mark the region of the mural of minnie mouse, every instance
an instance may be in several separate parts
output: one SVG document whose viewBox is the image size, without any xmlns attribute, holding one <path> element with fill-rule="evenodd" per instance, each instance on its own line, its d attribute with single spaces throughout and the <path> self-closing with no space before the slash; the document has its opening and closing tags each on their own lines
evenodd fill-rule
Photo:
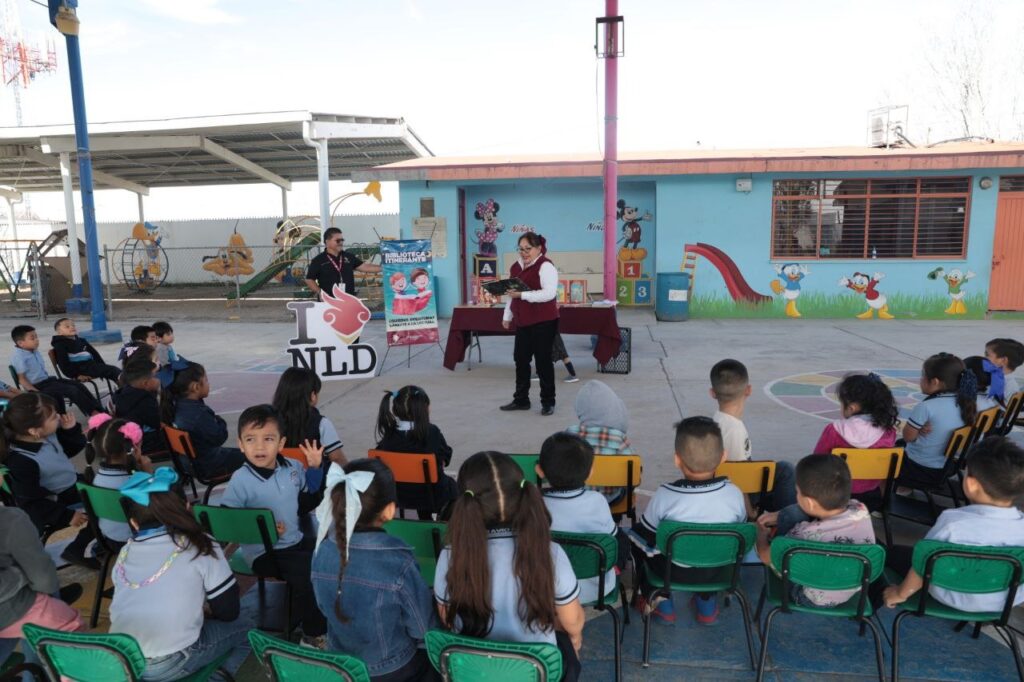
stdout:
<svg viewBox="0 0 1024 682">
<path fill-rule="evenodd" d="M 496 218 L 501 206 L 497 202 L 490 198 L 483 202 L 477 202 L 474 214 L 475 218 L 483 221 L 483 230 L 476 230 L 475 232 L 479 246 L 478 253 L 483 256 L 497 256 L 496 242 L 499 233 L 503 231 L 504 225 Z"/>
</svg>

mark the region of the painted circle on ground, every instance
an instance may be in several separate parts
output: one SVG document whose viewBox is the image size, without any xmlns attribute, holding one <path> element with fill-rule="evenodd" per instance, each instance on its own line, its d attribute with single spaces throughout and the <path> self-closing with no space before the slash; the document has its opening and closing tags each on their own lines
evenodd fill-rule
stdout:
<svg viewBox="0 0 1024 682">
<path fill-rule="evenodd" d="M 210 371 L 208 374 L 211 387 L 210 394 L 205 401 L 216 413 L 221 414 L 241 412 L 249 406 L 270 403 L 280 376 L 279 372 L 246 371 L 226 372 Z"/>
<path fill-rule="evenodd" d="M 873 370 L 892 391 L 900 412 L 900 418 L 905 420 L 914 406 L 924 398 L 919 385 L 920 369 L 860 369 L 830 370 L 792 375 L 774 380 L 765 386 L 764 391 L 775 402 L 793 411 L 831 421 L 841 417 L 841 408 L 835 393 L 840 381 L 848 374 L 865 374 Z"/>
</svg>

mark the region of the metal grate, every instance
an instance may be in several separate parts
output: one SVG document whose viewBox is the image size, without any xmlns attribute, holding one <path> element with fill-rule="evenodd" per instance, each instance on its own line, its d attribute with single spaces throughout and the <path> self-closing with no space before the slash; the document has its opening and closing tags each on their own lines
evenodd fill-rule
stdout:
<svg viewBox="0 0 1024 682">
<path fill-rule="evenodd" d="M 1004 192 L 1024 192 L 1024 176 L 1005 176 L 1000 178 L 999 191 Z"/>
<path fill-rule="evenodd" d="M 772 257 L 789 259 L 962 257 L 965 249 L 970 193 L 970 177 L 948 178 L 897 178 L 828 180 L 812 179 L 776 180 L 773 187 Z"/>
</svg>

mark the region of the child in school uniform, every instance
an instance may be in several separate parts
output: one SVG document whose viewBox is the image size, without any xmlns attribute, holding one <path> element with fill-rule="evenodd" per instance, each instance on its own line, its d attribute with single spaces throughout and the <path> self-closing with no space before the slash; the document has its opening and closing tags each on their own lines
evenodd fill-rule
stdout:
<svg viewBox="0 0 1024 682">
<path fill-rule="evenodd" d="M 985 348 L 985 359 L 995 367 L 1001 370 L 1003 375 L 1002 381 L 1004 401 L 1009 399 L 1013 394 L 1021 391 L 1019 383 L 1012 373 L 1024 363 L 1024 344 L 1017 340 L 1008 338 L 997 338 L 989 341 Z M 996 384 L 998 387 L 998 381 L 994 378 Z"/>
<path fill-rule="evenodd" d="M 781 567 L 772 565 L 770 547 L 771 535 L 811 541 L 853 544 L 874 544 L 875 538 L 870 513 L 861 501 L 851 499 L 851 475 L 845 460 L 837 456 L 809 455 L 798 462 L 796 469 L 797 504 L 778 512 L 767 512 L 758 519 L 757 552 L 764 564 L 778 573 Z M 808 606 L 828 607 L 844 603 L 857 594 L 858 590 L 821 590 L 794 585 L 792 596 L 795 603 Z"/>
<path fill-rule="evenodd" d="M 980 356 L 969 356 L 963 359 L 965 367 L 974 374 L 977 381 L 976 405 L 978 413 L 995 407 L 1005 407 L 1003 384 L 1005 380 L 1001 369 Z"/>
<path fill-rule="evenodd" d="M 551 531 L 606 534 L 619 538 L 618 528 L 611 515 L 607 500 L 600 492 L 586 489 L 585 482 L 591 472 L 594 455 L 593 448 L 579 436 L 565 432 L 552 435 L 544 441 L 536 468 L 538 474 L 550 487 L 542 492 L 544 503 L 551 516 Z M 599 578 L 595 577 L 580 580 L 580 602 L 586 604 L 596 601 L 598 597 Z M 613 567 L 605 576 L 605 595 L 612 593 L 616 585 L 616 572 Z M 619 563 L 622 567 L 629 548 L 628 543 L 620 546 Z"/>
<path fill-rule="evenodd" d="M 297 447 L 304 442 L 319 443 L 324 449 L 324 464 L 328 465 L 332 462 L 343 465 L 347 462 L 341 438 L 331 420 L 323 416 L 316 407 L 322 386 L 321 378 L 311 369 L 291 367 L 285 370 L 281 375 L 271 403 L 282 419 L 282 427 L 285 438 L 285 447 Z"/>
<path fill-rule="evenodd" d="M 68 318 L 59 318 L 54 325 L 55 335 L 51 341 L 57 365 L 65 376 L 72 379 L 83 379 L 104 378 L 118 383 L 121 370 L 117 367 L 107 364 L 93 346 L 78 336 L 75 322 Z"/>
<path fill-rule="evenodd" d="M 435 572 L 434 592 L 443 626 L 467 636 L 514 642 L 544 642 L 558 646 L 563 658 L 563 680 L 577 680 L 581 670 L 578 658 L 585 616 L 579 600 L 579 587 L 565 550 L 551 541 L 548 514 L 537 486 L 524 480 L 522 471 L 509 456 L 495 452 L 481 452 L 470 457 L 460 468 L 458 479 L 459 493 L 452 509 L 447 535 L 448 545 L 441 551 Z M 538 561 L 538 557 L 550 557 L 550 561 Z"/>
<path fill-rule="evenodd" d="M 205 369 L 197 363 L 179 360 L 162 369 L 160 376 L 163 391 L 161 398 L 161 418 L 163 422 L 188 432 L 197 457 L 191 464 L 201 476 L 210 478 L 235 471 L 246 461 L 240 449 L 223 446 L 228 437 L 227 422 L 205 404 L 204 399 L 210 394 L 210 386 Z"/>
<path fill-rule="evenodd" d="M 93 457 L 99 462 L 92 484 L 97 487 L 111 489 L 120 489 L 125 485 L 136 470 L 152 473 L 153 465 L 141 452 L 143 433 L 139 424 L 105 414 L 100 414 L 91 417 L 88 425 L 90 442 L 87 448 L 91 449 Z M 107 519 L 99 519 L 100 532 L 111 542 L 121 546 L 131 538 L 131 530 L 128 524 Z"/>
<path fill-rule="evenodd" d="M 268 556 L 263 545 L 242 545 L 240 551 L 256 573 L 262 575 L 278 575 L 288 583 L 302 623 L 304 641 L 322 649 L 327 626 L 324 617 L 317 608 L 310 580 L 310 569 L 315 540 L 313 532 L 304 533 L 302 519 L 320 503 L 322 447 L 304 444 L 300 446 L 309 466 L 305 471 L 297 461 L 279 455 L 284 442 L 279 417 L 270 405 L 257 405 L 244 410 L 238 419 L 238 442 L 247 462 L 233 474 L 221 499 L 221 506 L 239 508 L 266 508 L 273 511 L 278 533 L 278 539 L 272 556 Z"/>
<path fill-rule="evenodd" d="M 100 568 L 95 558 L 85 557 L 85 550 L 94 537 L 81 506 L 81 500 L 76 487 L 79 477 L 70 459 L 82 451 L 86 444 L 81 428 L 70 414 L 59 414 L 53 397 L 39 392 L 29 392 L 14 397 L 2 415 L 3 436 L 0 440 L 0 451 L 7 450 L 3 462 L 8 469 L 10 486 L 18 506 L 28 514 L 40 532 L 45 528 L 56 530 L 70 526 L 82 527 L 75 539 L 64 549 L 61 558 L 71 563 L 93 569 Z"/>
<path fill-rule="evenodd" d="M 327 619 L 328 649 L 352 655 L 366 663 L 372 682 L 418 682 L 439 680 L 423 648 L 425 633 L 438 624 L 432 596 L 421 575 L 413 550 L 402 541 L 384 532 L 382 526 L 395 517 L 397 494 L 393 474 L 383 461 L 363 458 L 343 465 L 331 464 L 327 475 L 326 496 L 317 511 L 319 525 L 318 544 L 312 563 L 312 579 L 317 603 Z"/>
<path fill-rule="evenodd" d="M 87 416 L 103 411 L 102 406 L 92 393 L 81 383 L 72 379 L 60 379 L 50 375 L 43 357 L 39 351 L 39 339 L 35 328 L 28 325 L 17 325 L 12 330 L 11 335 L 16 347 L 11 357 L 11 364 L 14 368 L 22 391 L 30 392 L 39 391 L 55 398 L 58 412 L 63 414 L 65 410 L 64 399 L 67 398 Z"/>
<path fill-rule="evenodd" d="M 254 609 L 241 607 L 239 587 L 220 547 L 205 533 L 174 488 L 179 478 L 170 467 L 159 467 L 154 473 L 136 472 L 121 489 L 121 495 L 129 500 L 127 515 L 134 536 L 121 550 L 112 570 L 114 594 L 110 607 L 110 633 L 125 633 L 136 639 L 146 660 L 142 680 L 149 682 L 170 682 L 194 674 L 226 652 L 231 652 L 223 667 L 234 676 L 249 653 L 247 631 L 255 626 Z"/>
<path fill-rule="evenodd" d="M 726 458 L 720 428 L 710 417 L 689 417 L 676 424 L 674 463 L 684 478 L 660 486 L 633 530 L 645 545 L 635 554 L 641 573 L 636 606 L 641 613 L 650 614 L 665 622 L 675 622 L 676 616 L 672 601 L 664 598 L 650 604 L 649 597 L 655 589 L 646 577 L 650 574 L 664 575 L 667 559 L 655 549 L 658 525 L 663 521 L 698 523 L 742 523 L 748 517 L 743 493 L 725 477 L 715 477 L 715 470 Z M 718 618 L 717 596 L 711 592 L 693 596 L 697 622 L 710 625 Z M 691 580 L 701 582 L 714 579 L 720 570 L 688 567 L 672 563 L 672 578 L 681 582 Z"/>
<path fill-rule="evenodd" d="M 416 509 L 420 519 L 430 519 L 434 513 L 440 513 L 457 495 L 457 487 L 454 479 L 443 471 L 451 463 L 452 450 L 438 427 L 430 421 L 430 400 L 425 391 L 418 386 L 408 385 L 395 392 L 386 391 L 379 408 L 376 431 L 378 438 L 377 449 L 391 452 L 423 454 L 433 454 L 437 462 L 438 480 L 433 489 L 434 508 L 430 509 L 430 499 L 422 484 L 397 483 L 399 507 Z"/>
<path fill-rule="evenodd" d="M 122 347 L 119 352 L 118 361 L 123 363 L 129 352 L 129 348 L 139 344 L 146 344 L 156 350 L 158 343 L 157 336 L 153 328 L 147 325 L 140 325 L 133 328 L 130 333 L 130 338 Z"/>
<path fill-rule="evenodd" d="M 147 345 L 141 343 L 125 358 L 123 374 L 124 386 L 115 392 L 113 398 L 114 416 L 139 424 L 143 433 L 141 448 L 143 454 L 167 453 L 168 447 L 161 423 L 160 408 L 158 398 L 161 386 L 160 380 L 157 376 L 157 366 L 153 358 L 153 349 Z"/>
<path fill-rule="evenodd" d="M 157 339 L 156 352 L 156 359 L 159 366 L 163 367 L 180 358 L 173 348 L 174 338 L 174 330 L 168 322 L 163 321 L 159 321 L 154 323 L 152 327 Z"/>
<path fill-rule="evenodd" d="M 1024 547 L 1024 513 L 1017 507 L 1024 492 L 1024 450 L 1004 437 L 989 437 L 977 443 L 967 455 L 963 491 L 970 505 L 943 511 L 924 539 L 967 545 L 1006 547 Z M 911 566 L 912 548 L 896 546 L 887 554 L 887 566 L 907 575 L 900 584 L 887 587 L 883 595 L 885 606 L 892 607 L 907 600 L 923 586 L 922 578 Z M 1007 598 L 1006 593 L 968 594 L 931 586 L 928 594 L 941 603 L 960 610 L 975 612 L 1000 612 Z M 1014 605 L 1024 604 L 1024 589 L 1018 589 Z"/>
</svg>

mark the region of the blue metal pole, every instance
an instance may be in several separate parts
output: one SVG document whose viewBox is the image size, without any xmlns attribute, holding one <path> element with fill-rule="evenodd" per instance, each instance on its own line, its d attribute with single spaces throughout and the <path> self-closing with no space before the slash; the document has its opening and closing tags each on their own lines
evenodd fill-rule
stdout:
<svg viewBox="0 0 1024 682">
<path fill-rule="evenodd" d="M 90 278 L 90 296 L 93 331 L 106 331 L 107 324 L 102 294 L 102 286 L 95 212 L 91 156 L 89 145 L 82 69 L 78 35 L 65 35 L 72 96 L 79 178 L 87 258 L 87 267 Z M 76 257 L 74 244 L 71 257 Z"/>
</svg>

